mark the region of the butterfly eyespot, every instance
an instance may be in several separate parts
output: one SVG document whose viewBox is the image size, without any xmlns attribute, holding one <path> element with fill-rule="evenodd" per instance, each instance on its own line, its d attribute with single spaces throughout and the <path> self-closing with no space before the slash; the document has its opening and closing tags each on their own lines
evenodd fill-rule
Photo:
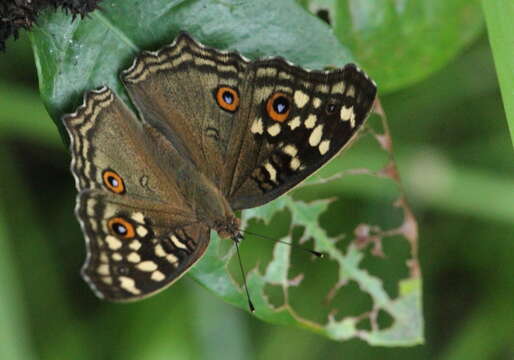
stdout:
<svg viewBox="0 0 514 360">
<path fill-rule="evenodd" d="M 267 102 L 266 106 L 266 110 L 271 119 L 278 122 L 284 122 L 288 118 L 290 111 L 290 104 L 291 104 L 289 96 L 281 92 L 277 92 L 270 97 Z"/>
<path fill-rule="evenodd" d="M 134 237 L 135 233 L 134 226 L 128 221 L 121 217 L 114 217 L 109 220 L 107 225 L 112 234 L 120 238 L 125 239 L 129 239 Z"/>
<path fill-rule="evenodd" d="M 337 110 L 337 103 L 334 101 L 330 101 L 325 108 L 326 113 L 329 115 L 330 115 L 334 114 Z"/>
<path fill-rule="evenodd" d="M 234 112 L 238 109 L 240 101 L 239 95 L 236 89 L 226 86 L 220 86 L 215 92 L 215 99 L 218 105 L 223 109 L 230 112 Z"/>
<path fill-rule="evenodd" d="M 117 173 L 112 170 L 105 170 L 102 175 L 103 181 L 105 186 L 111 191 L 118 194 L 122 194 L 125 193 L 125 186 L 123 180 Z"/>
<path fill-rule="evenodd" d="M 335 113 L 337 109 L 337 103 L 333 102 L 329 102 L 326 106 L 325 110 L 328 115 L 331 115 Z"/>
</svg>

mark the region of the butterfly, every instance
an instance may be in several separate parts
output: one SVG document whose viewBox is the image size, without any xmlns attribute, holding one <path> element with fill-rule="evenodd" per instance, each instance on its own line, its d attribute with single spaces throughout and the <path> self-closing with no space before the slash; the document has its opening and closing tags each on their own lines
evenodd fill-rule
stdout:
<svg viewBox="0 0 514 360">
<path fill-rule="evenodd" d="M 120 76 L 137 115 L 107 86 L 85 92 L 83 104 L 62 119 L 70 139 L 71 167 L 78 193 L 75 211 L 86 240 L 87 254 L 82 270 L 83 277 L 98 297 L 113 301 L 128 301 L 141 299 L 163 290 L 183 275 L 204 253 L 210 241 L 210 231 L 214 230 L 223 238 L 241 239 L 240 222 L 234 211 L 260 206 L 286 193 L 351 143 L 372 109 L 377 90 L 375 83 L 353 63 L 332 71 L 310 71 L 294 65 L 279 57 L 251 61 L 236 52 L 227 52 L 204 46 L 185 33 L 180 33 L 173 43 L 155 52 L 142 52 Z"/>
</svg>

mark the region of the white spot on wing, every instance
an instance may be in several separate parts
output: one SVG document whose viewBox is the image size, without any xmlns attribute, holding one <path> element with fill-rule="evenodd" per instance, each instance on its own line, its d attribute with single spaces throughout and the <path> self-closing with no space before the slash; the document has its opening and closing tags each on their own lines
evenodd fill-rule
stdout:
<svg viewBox="0 0 514 360">
<path fill-rule="evenodd" d="M 281 131 L 281 127 L 279 123 L 275 123 L 275 124 L 267 128 L 267 132 L 273 137 L 277 136 L 280 132 Z"/>
<path fill-rule="evenodd" d="M 143 226 L 141 225 L 136 228 L 136 230 L 137 234 L 141 237 L 145 237 L 148 233 L 148 230 Z"/>
<path fill-rule="evenodd" d="M 273 166 L 273 165 L 268 162 L 264 165 L 264 166 L 268 173 L 271 181 L 276 182 L 277 171 L 276 170 Z"/>
<path fill-rule="evenodd" d="M 165 279 L 165 275 L 161 272 L 157 270 L 153 272 L 152 271 L 151 278 L 152 280 L 157 281 L 161 281 Z"/>
<path fill-rule="evenodd" d="M 141 260 L 141 258 L 139 254 L 135 252 L 131 252 L 127 257 L 127 260 L 130 262 L 135 263 L 139 263 Z"/>
<path fill-rule="evenodd" d="M 109 266 L 106 264 L 102 264 L 97 267 L 97 273 L 100 275 L 109 275 Z"/>
<path fill-rule="evenodd" d="M 345 87 L 345 85 L 343 81 L 342 81 L 338 83 L 333 85 L 332 89 L 332 93 L 335 94 L 343 94 Z"/>
<path fill-rule="evenodd" d="M 154 249 L 155 255 L 159 257 L 163 257 L 166 256 L 166 253 L 163 248 L 161 244 L 157 244 Z"/>
<path fill-rule="evenodd" d="M 290 168 L 294 171 L 295 171 L 299 168 L 301 164 L 300 160 L 296 157 L 295 157 L 291 160 L 290 164 Z"/>
<path fill-rule="evenodd" d="M 105 239 L 109 248 L 112 250 L 118 250 L 122 245 L 121 241 L 119 240 L 115 237 L 111 235 L 107 235 Z"/>
<path fill-rule="evenodd" d="M 296 156 L 296 155 L 298 151 L 295 145 L 289 144 L 290 145 L 286 145 L 283 149 L 283 152 L 291 156 L 292 157 Z"/>
<path fill-rule="evenodd" d="M 172 242 L 175 246 L 175 247 L 180 248 L 186 250 L 187 250 L 187 246 L 183 243 L 174 235 L 173 234 L 170 238 Z"/>
<path fill-rule="evenodd" d="M 318 144 L 320 143 L 323 133 L 323 124 L 321 124 L 317 126 L 316 127 L 312 132 L 309 138 L 309 144 L 314 147 L 319 145 Z"/>
<path fill-rule="evenodd" d="M 309 96 L 302 91 L 301 90 L 297 90 L 294 94 L 294 101 L 296 105 L 298 108 L 302 108 L 306 105 L 309 100 Z"/>
<path fill-rule="evenodd" d="M 351 97 L 355 97 L 355 87 L 352 85 L 351 85 L 348 90 L 346 94 L 346 96 Z"/>
<path fill-rule="evenodd" d="M 139 212 L 137 212 L 131 215 L 132 219 L 139 223 L 144 224 L 144 217 L 143 213 Z"/>
<path fill-rule="evenodd" d="M 178 266 L 178 258 L 174 255 L 172 254 L 168 254 L 166 257 L 167 261 L 174 265 L 175 267 Z"/>
<path fill-rule="evenodd" d="M 252 124 L 251 131 L 254 134 L 263 134 L 263 126 L 262 119 L 260 118 L 258 118 L 254 120 Z"/>
<path fill-rule="evenodd" d="M 323 140 L 320 144 L 318 148 L 321 155 L 325 155 L 329 150 L 330 146 L 330 140 Z"/>
<path fill-rule="evenodd" d="M 355 127 L 355 113 L 353 107 L 354 106 L 351 106 L 348 108 L 344 106 L 341 109 L 340 114 L 341 120 L 346 121 L 350 121 L 350 124 L 352 128 Z"/>
<path fill-rule="evenodd" d="M 129 292 L 135 295 L 137 295 L 141 293 L 141 291 L 140 290 L 136 288 L 134 279 L 124 276 L 120 276 L 119 279 L 120 283 L 120 287 Z"/>
<path fill-rule="evenodd" d="M 293 130 L 301 125 L 300 117 L 298 116 L 292 119 L 292 120 L 288 122 L 289 127 Z"/>
<path fill-rule="evenodd" d="M 157 269 L 157 265 L 155 262 L 148 260 L 149 261 L 144 261 L 135 266 L 137 267 L 136 268 L 142 271 L 149 272 L 154 271 Z"/>
<path fill-rule="evenodd" d="M 316 123 L 317 119 L 316 115 L 312 114 L 310 114 L 304 124 L 306 128 L 310 129 L 314 127 Z"/>
<path fill-rule="evenodd" d="M 316 87 L 316 89 L 317 91 L 325 94 L 329 92 L 329 88 L 328 85 L 325 84 L 321 84 Z"/>
<path fill-rule="evenodd" d="M 134 240 L 129 244 L 129 248 L 136 251 L 141 247 L 141 245 L 140 241 L 136 240 Z"/>
<path fill-rule="evenodd" d="M 353 112 L 353 106 L 350 107 L 342 106 L 340 112 L 340 116 L 341 120 L 346 121 L 350 120 L 351 115 Z"/>
</svg>

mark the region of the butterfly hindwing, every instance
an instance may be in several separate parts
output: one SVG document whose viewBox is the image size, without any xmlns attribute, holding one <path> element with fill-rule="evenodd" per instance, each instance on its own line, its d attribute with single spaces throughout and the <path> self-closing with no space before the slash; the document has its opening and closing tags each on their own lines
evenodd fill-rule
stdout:
<svg viewBox="0 0 514 360">
<path fill-rule="evenodd" d="M 87 257 L 82 269 L 82 275 L 93 290 L 99 297 L 114 301 L 127 301 L 140 299 L 162 290 L 171 284 L 187 271 L 203 254 L 209 242 L 209 227 L 198 225 L 180 225 L 161 215 L 165 212 L 153 210 L 148 211 L 145 207 L 150 205 L 143 202 L 136 203 L 131 199 L 119 199 L 113 195 L 96 191 L 87 190 L 80 193 L 76 212 L 86 237 Z"/>
</svg>

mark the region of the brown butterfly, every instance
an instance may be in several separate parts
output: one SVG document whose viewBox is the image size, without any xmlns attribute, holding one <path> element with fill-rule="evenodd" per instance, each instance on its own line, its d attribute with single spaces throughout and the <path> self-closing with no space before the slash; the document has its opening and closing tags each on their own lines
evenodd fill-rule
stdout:
<svg viewBox="0 0 514 360">
<path fill-rule="evenodd" d="M 376 85 L 357 66 L 350 64 L 332 71 L 310 71 L 294 65 L 281 58 L 271 58 L 251 61 L 234 52 L 225 52 L 203 46 L 182 32 L 173 43 L 155 52 L 144 52 L 137 57 L 130 68 L 122 72 L 121 78 L 139 115 L 134 114 L 111 89 L 104 87 L 85 93 L 83 104 L 74 113 L 64 116 L 63 121 L 71 140 L 72 170 L 78 191 L 76 213 L 86 238 L 87 258 L 82 270 L 83 277 L 99 297 L 115 301 L 126 301 L 144 298 L 165 288 L 182 276 L 206 251 L 212 228 L 223 238 L 240 239 L 240 222 L 233 212 L 264 204 L 287 192 L 341 151 L 355 136 L 370 112 L 376 95 Z"/>
</svg>

